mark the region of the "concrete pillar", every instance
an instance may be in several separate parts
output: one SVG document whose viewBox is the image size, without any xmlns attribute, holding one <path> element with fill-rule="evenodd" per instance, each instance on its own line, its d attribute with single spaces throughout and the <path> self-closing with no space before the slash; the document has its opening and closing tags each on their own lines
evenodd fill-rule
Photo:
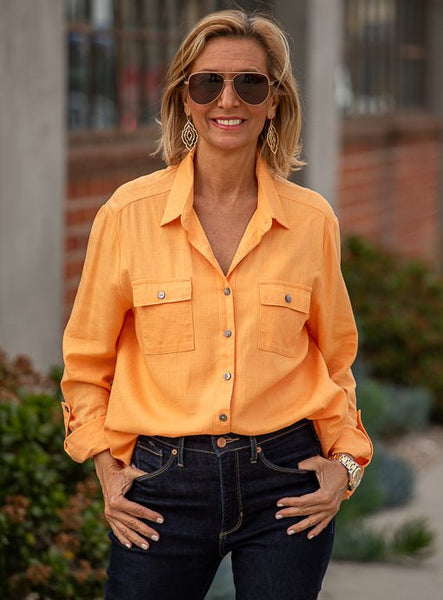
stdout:
<svg viewBox="0 0 443 600">
<path fill-rule="evenodd" d="M 274 14 L 294 42 L 293 62 L 296 76 L 299 82 L 303 104 L 304 118 L 303 136 L 304 156 L 308 163 L 301 174 L 297 174 L 293 179 L 323 194 L 333 206 L 336 202 L 337 188 L 337 166 L 340 148 L 340 129 L 341 117 L 338 110 L 335 95 L 335 80 L 342 60 L 341 49 L 343 13 L 343 0 L 298 0 L 292 3 L 285 0 L 275 0 Z"/>
<path fill-rule="evenodd" d="M 30 357 L 38 369 L 45 369 L 50 365 L 60 362 L 60 339 L 62 320 L 62 290 L 63 220 L 65 153 L 64 133 L 65 129 L 65 26 L 64 17 L 65 3 L 58 0 L 40 0 L 36 3 L 25 0 L 0 0 L 0 271 L 0 346 L 11 356 L 24 354 Z"/>
</svg>

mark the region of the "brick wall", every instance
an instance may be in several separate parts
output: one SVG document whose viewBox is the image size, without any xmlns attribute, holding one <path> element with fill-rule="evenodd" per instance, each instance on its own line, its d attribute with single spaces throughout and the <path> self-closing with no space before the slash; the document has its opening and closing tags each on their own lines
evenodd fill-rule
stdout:
<svg viewBox="0 0 443 600">
<path fill-rule="evenodd" d="M 94 144 L 88 143 L 87 139 L 78 138 L 71 141 L 68 162 L 68 182 L 65 203 L 64 289 L 64 320 L 68 318 L 80 279 L 90 228 L 95 215 L 100 207 L 122 183 L 162 167 L 161 163 L 149 157 L 154 147 L 150 139 L 119 136 L 118 140 L 96 139 Z"/>
<path fill-rule="evenodd" d="M 376 243 L 408 257 L 419 257 L 434 266 L 439 267 L 440 237 L 439 222 L 442 168 L 442 125 L 433 118 L 416 115 L 405 118 L 347 121 L 344 125 L 343 148 L 340 161 L 338 207 L 343 236 L 354 233 L 361 234 Z"/>
</svg>

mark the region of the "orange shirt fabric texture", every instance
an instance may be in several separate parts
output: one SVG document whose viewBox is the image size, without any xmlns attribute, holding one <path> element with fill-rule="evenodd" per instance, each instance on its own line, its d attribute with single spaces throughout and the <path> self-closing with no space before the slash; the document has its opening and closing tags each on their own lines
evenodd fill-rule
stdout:
<svg viewBox="0 0 443 600">
<path fill-rule="evenodd" d="M 222 435 L 229 433 L 256 435 L 275 431 L 305 418 L 313 420 L 325 457 L 334 452 L 349 452 L 363 467 L 371 460 L 372 446 L 356 408 L 355 381 L 350 370 L 357 351 L 357 330 L 340 266 L 339 224 L 329 204 L 318 194 L 272 174 L 261 158 L 257 157 L 258 203 L 226 275 L 221 270 L 193 207 L 193 155 L 189 154 L 181 163 L 122 185 L 100 209 L 92 227 L 82 277 L 63 341 L 65 368 L 62 384 L 66 433 L 65 450 L 79 463 L 108 448 L 115 457 L 129 465 L 138 435 L 182 436 L 199 434 Z"/>
</svg>

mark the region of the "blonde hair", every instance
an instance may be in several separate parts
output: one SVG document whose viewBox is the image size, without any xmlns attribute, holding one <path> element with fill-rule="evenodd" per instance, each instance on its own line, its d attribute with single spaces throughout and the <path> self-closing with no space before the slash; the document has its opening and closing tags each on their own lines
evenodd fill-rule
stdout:
<svg viewBox="0 0 443 600">
<path fill-rule="evenodd" d="M 301 105 L 296 82 L 292 73 L 288 41 L 280 27 L 268 17 L 258 14 L 249 14 L 242 10 L 224 10 L 209 14 L 200 20 L 183 40 L 168 70 L 161 105 L 161 137 L 156 154 L 161 154 L 167 165 L 177 164 L 185 157 L 187 151 L 181 139 L 181 133 L 186 121 L 183 103 L 183 86 L 192 64 L 203 51 L 209 40 L 219 37 L 256 40 L 264 49 L 267 60 L 268 73 L 278 98 L 278 105 L 273 122 L 279 137 L 279 146 L 275 156 L 270 150 L 266 142 L 266 126 L 259 136 L 258 145 L 262 156 L 272 170 L 279 175 L 287 177 L 291 171 L 300 169 L 305 163 L 300 159 L 301 151 L 300 135 L 301 131 Z"/>
</svg>

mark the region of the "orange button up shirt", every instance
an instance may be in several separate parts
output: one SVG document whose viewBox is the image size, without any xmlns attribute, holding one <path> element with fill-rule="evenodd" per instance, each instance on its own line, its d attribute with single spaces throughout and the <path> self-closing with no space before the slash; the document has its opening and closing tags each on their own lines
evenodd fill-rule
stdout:
<svg viewBox="0 0 443 600">
<path fill-rule="evenodd" d="M 174 436 L 200 434 L 223 435 L 229 433 L 256 435 L 274 431 L 305 418 L 313 421 L 325 456 L 340 451 L 352 454 L 363 467 L 371 459 L 372 447 L 356 409 L 355 382 L 350 369 L 357 351 L 356 327 L 340 267 L 339 224 L 330 206 L 319 194 L 272 175 L 265 163 L 257 157 L 258 200 L 256 209 L 241 240 L 226 276 L 221 270 L 193 207 L 193 155 L 189 155 L 179 164 L 124 184 L 100 209 L 92 227 L 80 285 L 64 337 L 65 369 L 62 384 L 66 432 L 65 449 L 71 457 L 80 462 L 108 448 L 114 457 L 129 465 L 138 434 Z"/>
</svg>

